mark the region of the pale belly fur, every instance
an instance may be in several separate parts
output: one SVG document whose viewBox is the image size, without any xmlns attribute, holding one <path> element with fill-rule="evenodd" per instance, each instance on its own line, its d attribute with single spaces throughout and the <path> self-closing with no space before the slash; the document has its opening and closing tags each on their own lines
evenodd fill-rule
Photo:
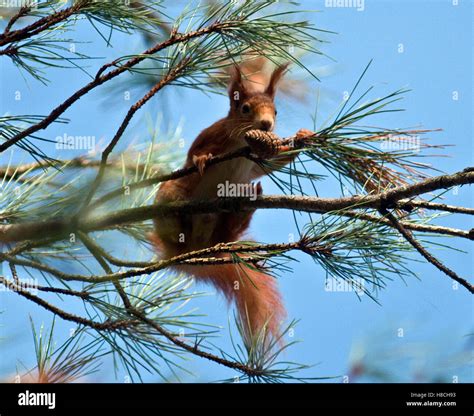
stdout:
<svg viewBox="0 0 474 416">
<path fill-rule="evenodd" d="M 205 180 L 201 181 L 195 189 L 193 193 L 192 198 L 196 200 L 203 200 L 218 198 L 218 189 L 227 183 L 230 184 L 250 184 L 252 177 L 252 169 L 256 166 L 253 162 L 247 159 L 241 158 L 237 158 L 217 165 L 211 166 L 205 171 Z M 219 213 L 210 213 L 208 214 L 201 214 L 193 216 L 192 227 L 192 234 L 191 238 L 194 246 L 205 245 L 205 241 L 209 241 L 217 224 Z M 227 197 L 232 195 L 223 195 Z"/>
</svg>

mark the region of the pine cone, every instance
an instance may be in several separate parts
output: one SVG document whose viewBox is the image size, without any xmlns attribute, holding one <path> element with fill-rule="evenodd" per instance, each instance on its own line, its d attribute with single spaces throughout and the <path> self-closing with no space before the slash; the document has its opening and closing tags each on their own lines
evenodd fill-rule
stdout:
<svg viewBox="0 0 474 416">
<path fill-rule="evenodd" d="M 253 152 L 263 159 L 267 159 L 272 157 L 278 154 L 281 145 L 279 137 L 275 134 L 271 132 L 267 132 L 262 130 L 250 130 L 245 134 L 245 139 Z"/>
</svg>

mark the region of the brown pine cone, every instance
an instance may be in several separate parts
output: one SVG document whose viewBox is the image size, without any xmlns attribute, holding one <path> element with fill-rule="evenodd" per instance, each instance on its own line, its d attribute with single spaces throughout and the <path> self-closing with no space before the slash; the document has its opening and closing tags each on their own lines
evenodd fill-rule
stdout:
<svg viewBox="0 0 474 416">
<path fill-rule="evenodd" d="M 267 132 L 262 130 L 251 130 L 246 133 L 245 138 L 253 153 L 257 154 L 260 158 L 266 159 L 270 158 L 278 154 L 280 149 L 281 143 L 281 139 L 275 134 L 271 132 Z"/>
</svg>

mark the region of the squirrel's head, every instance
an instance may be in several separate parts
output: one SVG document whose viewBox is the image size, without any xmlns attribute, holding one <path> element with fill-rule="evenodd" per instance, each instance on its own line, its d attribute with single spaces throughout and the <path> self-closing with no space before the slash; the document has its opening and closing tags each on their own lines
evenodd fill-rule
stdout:
<svg viewBox="0 0 474 416">
<path fill-rule="evenodd" d="M 268 85 L 264 91 L 253 91 L 245 85 L 240 68 L 236 65 L 233 69 L 229 85 L 230 109 L 229 115 L 233 118 L 248 123 L 248 129 L 258 129 L 268 131 L 273 131 L 275 124 L 275 120 L 277 113 L 274 102 L 274 98 L 276 93 L 278 83 L 287 69 L 288 63 L 276 68 L 271 75 Z"/>
</svg>

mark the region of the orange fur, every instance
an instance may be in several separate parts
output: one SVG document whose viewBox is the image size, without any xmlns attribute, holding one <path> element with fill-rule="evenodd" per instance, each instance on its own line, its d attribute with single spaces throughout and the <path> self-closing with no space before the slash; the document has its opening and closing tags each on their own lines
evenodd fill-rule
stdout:
<svg viewBox="0 0 474 416">
<path fill-rule="evenodd" d="M 156 201 L 165 203 L 181 200 L 202 200 L 216 198 L 218 184 L 227 181 L 237 184 L 248 184 L 264 174 L 258 165 L 244 158 L 234 159 L 206 168 L 206 162 L 209 157 L 222 154 L 247 145 L 243 136 L 249 130 L 257 128 L 273 130 L 275 122 L 275 109 L 273 101 L 277 84 L 286 69 L 286 65 L 276 69 L 268 79 L 266 90 L 256 90 L 247 87 L 239 67 L 234 67 L 229 86 L 230 110 L 228 115 L 202 131 L 190 147 L 184 167 L 197 165 L 199 172 L 174 180 L 163 183 L 158 190 Z M 231 302 L 235 303 L 240 319 L 244 324 L 244 334 L 248 341 L 266 325 L 273 336 L 278 336 L 280 324 L 285 314 L 284 308 L 274 278 L 258 270 L 251 269 L 238 264 L 225 264 L 221 265 L 188 265 L 175 268 L 192 275 L 198 280 L 213 285 Z M 186 252 L 211 247 L 218 243 L 238 241 L 249 226 L 253 212 L 239 212 L 184 215 L 155 219 L 155 235 L 151 238 L 162 257 L 167 259 Z M 289 163 L 293 158 L 286 158 L 284 163 Z M 221 254 L 212 257 L 224 257 L 229 255 Z M 261 188 L 258 184 L 258 192 L 261 193 Z"/>
<path fill-rule="evenodd" d="M 276 280 L 271 276 L 260 271 L 237 264 L 223 264 L 221 265 L 185 265 L 173 267 L 176 271 L 183 272 L 193 276 L 197 281 L 214 286 L 226 298 L 228 302 L 236 305 L 239 319 L 243 324 L 245 343 L 250 346 L 252 337 L 259 335 L 263 327 L 267 327 L 267 332 L 277 338 L 280 334 L 279 327 L 286 314 L 280 294 L 277 288 Z M 159 251 L 166 254 L 166 259 L 182 253 L 168 251 L 173 247 L 163 244 L 159 238 L 153 235 L 152 240 Z M 217 254 L 212 257 L 229 258 L 227 254 Z"/>
</svg>

